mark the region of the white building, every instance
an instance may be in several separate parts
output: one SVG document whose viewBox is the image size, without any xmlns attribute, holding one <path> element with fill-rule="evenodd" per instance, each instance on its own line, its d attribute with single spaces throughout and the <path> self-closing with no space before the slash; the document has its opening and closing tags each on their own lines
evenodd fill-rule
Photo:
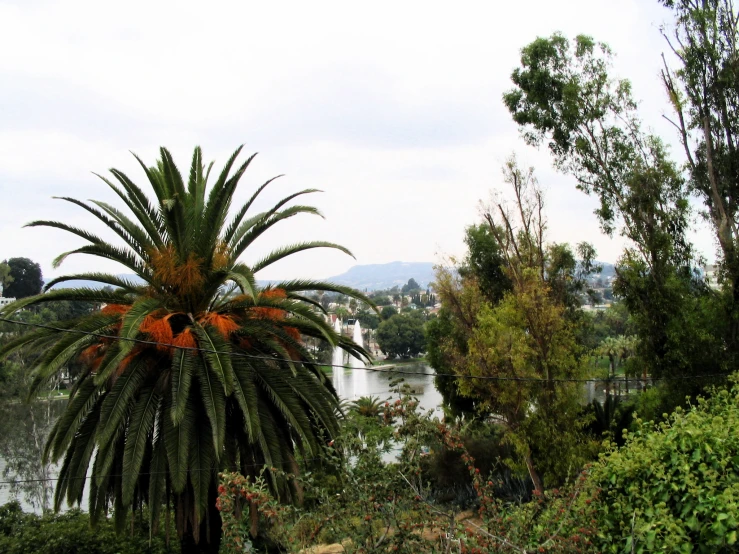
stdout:
<svg viewBox="0 0 739 554">
<path fill-rule="evenodd" d="M 704 266 L 704 275 L 706 282 L 711 289 L 718 290 L 721 288 L 718 282 L 718 278 L 719 266 L 714 264 Z"/>
</svg>

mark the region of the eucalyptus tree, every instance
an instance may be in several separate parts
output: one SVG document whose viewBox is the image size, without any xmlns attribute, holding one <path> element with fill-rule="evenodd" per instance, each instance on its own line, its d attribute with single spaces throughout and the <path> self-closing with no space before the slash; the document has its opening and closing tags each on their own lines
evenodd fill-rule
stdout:
<svg viewBox="0 0 739 554">
<path fill-rule="evenodd" d="M 610 235 L 618 230 L 630 242 L 617 266 L 617 278 L 614 289 L 628 307 L 639 333 L 639 354 L 654 375 L 663 376 L 678 372 L 685 374 L 708 368 L 714 372 L 715 362 L 695 364 L 696 353 L 704 352 L 707 359 L 720 351 L 711 351 L 713 340 L 701 343 L 706 334 L 695 332 L 694 314 L 699 311 L 697 304 L 703 294 L 692 268 L 696 260 L 686 234 L 690 223 L 689 188 L 678 167 L 670 158 L 660 138 L 644 130 L 627 80 L 610 76 L 612 54 L 608 46 L 583 35 L 571 41 L 557 33 L 550 37 L 537 39 L 522 49 L 521 65 L 512 72 L 514 88 L 504 95 L 504 101 L 529 144 L 548 146 L 557 169 L 574 177 L 579 189 L 600 200 L 596 212 L 604 232 Z"/>
<path fill-rule="evenodd" d="M 228 468 L 252 477 L 268 466 L 298 472 L 298 454 L 309 460 L 320 454 L 324 443 L 337 433 L 337 395 L 301 339 L 310 336 L 366 358 L 366 351 L 335 333 L 325 319 L 321 305 L 304 294 L 310 290 L 340 293 L 372 305 L 370 300 L 350 288 L 308 280 L 291 280 L 260 288 L 254 275 L 281 259 L 314 248 L 348 249 L 329 242 L 300 242 L 285 246 L 249 263 L 242 261 L 258 239 L 280 222 L 301 214 L 321 215 L 315 207 L 290 202 L 316 190 L 308 189 L 291 194 L 264 211 L 254 212 L 254 203 L 272 180 L 258 187 L 242 206 L 232 206 L 236 188 L 254 156 L 237 165 L 240 146 L 213 180 L 212 164 L 205 166 L 200 148 L 195 148 L 188 176 L 183 176 L 164 147 L 154 168 L 137 159 L 154 194 L 153 199 L 120 170 L 110 169 L 111 177 L 99 176 L 121 201 L 122 207 L 99 201 L 84 202 L 67 196 L 61 199 L 85 210 L 119 238 L 116 243 L 105 241 L 91 231 L 55 221 L 34 221 L 28 225 L 61 229 L 85 240 L 86 244 L 57 257 L 56 266 L 72 254 L 84 254 L 117 262 L 139 278 L 140 282 L 101 272 L 61 276 L 46 284 L 47 292 L 12 303 L 2 313 L 6 317 L 27 307 L 60 300 L 105 303 L 100 311 L 56 323 L 57 329 L 39 329 L 7 344 L 0 351 L 1 356 L 23 348 L 42 352 L 36 363 L 33 386 L 37 389 L 73 362 L 78 369 L 68 404 L 47 440 L 45 457 L 62 461 L 54 505 L 81 503 L 85 482 L 89 482 L 89 513 L 94 523 L 112 507 L 119 529 L 133 511 L 147 504 L 151 527 L 155 530 L 163 508 L 173 516 L 184 551 L 218 551 L 220 518 L 216 505 L 218 471 Z M 298 500 L 301 492 L 295 483 L 268 472 L 273 492 L 285 501 Z M 114 289 L 52 289 L 57 284 L 81 279 L 95 281 Z"/>
<path fill-rule="evenodd" d="M 727 340 L 735 362 L 739 353 L 739 90 L 736 84 L 739 79 L 737 41 L 739 37 L 739 16 L 732 0 L 661 0 L 675 15 L 674 25 L 663 28 L 663 33 L 678 63 L 677 70 L 672 70 L 665 56 L 662 77 L 674 115 L 665 116 L 676 128 L 686 156 L 691 188 L 703 202 L 707 219 L 711 222 L 719 247 L 723 281 L 729 293 Z"/>
</svg>

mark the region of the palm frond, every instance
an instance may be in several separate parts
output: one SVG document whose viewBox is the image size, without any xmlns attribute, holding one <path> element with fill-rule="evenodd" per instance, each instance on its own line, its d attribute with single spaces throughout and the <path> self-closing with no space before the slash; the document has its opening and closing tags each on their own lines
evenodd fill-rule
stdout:
<svg viewBox="0 0 739 554">
<path fill-rule="evenodd" d="M 153 427 L 155 414 L 159 398 L 159 394 L 154 386 L 148 386 L 140 391 L 138 399 L 132 409 L 130 423 L 126 437 L 123 460 L 122 492 L 124 505 L 128 505 L 132 502 L 134 490 L 139 478 L 139 474 L 150 433 Z"/>
<path fill-rule="evenodd" d="M 138 393 L 147 376 L 147 368 L 146 361 L 140 358 L 133 361 L 117 379 L 105 397 L 101 407 L 100 422 L 97 432 L 97 442 L 102 445 L 107 444 L 115 434 L 131 407 L 132 400 Z"/>
<path fill-rule="evenodd" d="M 138 338 L 141 325 L 146 317 L 161 307 L 159 299 L 144 297 L 135 302 L 123 316 L 121 320 L 121 328 L 118 335 L 119 340 L 109 349 L 109 353 L 100 365 L 95 379 L 98 384 L 104 383 L 110 376 L 113 371 L 117 370 L 124 359 L 130 353 L 134 346 L 134 339 Z"/>
<path fill-rule="evenodd" d="M 250 198 L 239 210 L 232 219 L 222 237 L 223 243 L 230 244 L 238 229 L 241 227 L 243 218 L 251 207 L 261 192 L 275 180 L 283 176 L 284 175 L 279 175 L 268 180 L 257 189 Z"/>
<path fill-rule="evenodd" d="M 203 405 L 212 431 L 212 441 L 216 459 L 218 459 L 224 443 L 225 431 L 225 409 L 226 397 L 223 384 L 218 375 L 212 370 L 208 364 L 202 363 L 195 366 L 196 374 L 199 384 L 199 388 Z"/>
<path fill-rule="evenodd" d="M 81 273 L 76 274 L 61 276 L 53 279 L 44 285 L 44 290 L 49 290 L 55 285 L 60 283 L 79 280 L 88 281 L 92 281 L 122 289 L 126 292 L 137 294 L 142 292 L 143 287 L 127 279 L 113 275 L 104 273 Z"/>
<path fill-rule="evenodd" d="M 99 210 L 82 201 L 69 197 L 54 197 L 73 204 L 82 208 L 94 216 L 119 236 L 132 249 L 139 255 L 143 255 L 143 249 L 145 245 L 140 244 L 129 232 L 116 221 L 112 219 Z M 104 241 L 97 242 L 91 240 L 90 242 L 94 244 L 98 244 Z M 74 231 L 70 231 L 77 235 Z"/>
<path fill-rule="evenodd" d="M 152 453 L 149 468 L 149 488 L 148 492 L 150 541 L 151 541 L 159 518 L 160 509 L 165 500 L 165 495 L 167 475 L 167 463 L 163 432 L 153 436 L 153 442 Z M 163 417 L 169 417 L 169 414 L 164 414 L 161 405 L 162 399 L 158 408 L 158 421 Z M 157 426 L 161 429 L 161 423 Z"/>
<path fill-rule="evenodd" d="M 284 290 L 288 292 L 309 291 L 333 292 L 345 295 L 358 300 L 366 304 L 374 310 L 379 313 L 378 309 L 374 302 L 367 296 L 361 292 L 350 287 L 329 282 L 303 279 L 296 279 L 277 283 L 276 282 L 273 286 Z"/>
<path fill-rule="evenodd" d="M 163 226 L 160 216 L 152 206 L 149 199 L 141 189 L 134 183 L 122 172 L 114 168 L 109 171 L 119 182 L 125 191 L 123 191 L 117 186 L 104 176 L 94 173 L 99 178 L 109 186 L 119 197 L 131 211 L 149 235 L 150 239 L 157 247 L 161 247 L 164 242 L 161 233 Z"/>
<path fill-rule="evenodd" d="M 251 269 L 255 273 L 274 263 L 291 255 L 308 250 L 316 248 L 326 248 L 335 249 L 354 257 L 350 250 L 342 246 L 335 243 L 324 241 L 312 241 L 308 242 L 304 242 L 282 247 L 272 252 L 252 265 Z"/>
<path fill-rule="evenodd" d="M 214 463 L 218 460 L 217 449 L 215 453 L 207 418 L 197 426 L 192 438 L 193 442 L 188 455 L 189 475 L 194 495 L 194 528 L 198 527 L 200 519 L 207 509 L 208 490 L 214 477 Z"/>
<path fill-rule="evenodd" d="M 105 244 L 89 244 L 63 253 L 55 258 L 52 263 L 53 267 L 57 268 L 70 256 L 76 254 L 85 254 L 113 261 L 119 263 L 130 270 L 149 283 L 152 281 L 148 268 L 136 253 L 128 249 L 115 247 Z"/>
<path fill-rule="evenodd" d="M 48 436 L 43 455 L 43 463 L 57 462 L 76 434 L 83 419 L 88 415 L 93 404 L 97 402 L 99 393 L 91 379 L 84 379 L 75 396 L 69 400 L 66 409 L 56 422 Z"/>
<path fill-rule="evenodd" d="M 175 424 L 170 417 L 164 417 L 162 423 L 163 432 L 173 493 L 180 494 L 185 488 L 187 483 L 188 467 L 188 461 L 192 432 L 196 425 L 196 416 L 192 401 L 185 404 L 184 415 L 179 423 Z M 166 394 L 163 410 L 165 414 L 171 413 L 172 407 L 172 399 L 171 394 Z"/>
<path fill-rule="evenodd" d="M 195 352 L 178 349 L 173 356 L 172 365 L 172 400 L 171 411 L 164 417 L 170 417 L 175 424 L 181 423 L 184 416 L 189 396 L 192 379 L 193 374 L 195 370 L 195 364 L 200 362 L 198 356 Z"/>
<path fill-rule="evenodd" d="M 260 422 L 257 409 L 258 394 L 254 380 L 254 370 L 250 362 L 246 358 L 240 357 L 236 357 L 232 360 L 234 372 L 234 395 L 241 409 L 244 419 L 244 427 L 250 444 L 255 444 L 260 433 Z"/>
<path fill-rule="evenodd" d="M 298 205 L 289 207 L 272 215 L 270 214 L 266 215 L 263 220 L 256 223 L 239 238 L 239 233 L 236 234 L 232 240 L 232 259 L 238 259 L 249 246 L 260 236 L 265 232 L 278 223 L 300 214 L 308 214 L 323 217 L 319 210 L 311 206 Z M 238 237 L 238 241 L 235 245 L 233 243 Z"/>
<path fill-rule="evenodd" d="M 35 305 L 57 301 L 75 301 L 130 305 L 133 299 L 124 291 L 120 290 L 115 290 L 95 289 L 87 287 L 80 288 L 60 289 L 49 291 L 45 293 L 21 299 L 7 305 L 0 312 L 4 316 L 8 316 L 22 309 Z"/>
<path fill-rule="evenodd" d="M 230 395 L 233 390 L 233 372 L 230 353 L 231 347 L 229 342 L 220 334 L 218 330 L 211 326 L 202 326 L 196 322 L 192 326 L 198 339 L 199 345 L 203 350 L 201 351 L 202 357 L 209 369 L 217 376 L 226 396 Z"/>
<path fill-rule="evenodd" d="M 96 404 L 88 414 L 73 439 L 68 449 L 72 454 L 70 461 L 64 472 L 60 471 L 59 479 L 67 481 L 66 490 L 67 502 L 70 506 L 81 503 L 86 479 L 90 461 L 95 448 L 95 429 L 100 404 Z"/>
</svg>

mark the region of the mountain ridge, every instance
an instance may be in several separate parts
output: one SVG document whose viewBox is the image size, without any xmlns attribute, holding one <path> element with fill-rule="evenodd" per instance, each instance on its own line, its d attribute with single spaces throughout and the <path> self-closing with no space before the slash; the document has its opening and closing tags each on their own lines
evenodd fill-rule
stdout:
<svg viewBox="0 0 739 554">
<path fill-rule="evenodd" d="M 434 262 L 411 262 L 395 261 L 382 264 L 360 264 L 353 266 L 343 273 L 322 279 L 322 280 L 366 291 L 389 289 L 395 286 L 401 287 L 412 278 L 423 288 L 427 287 L 434 281 Z M 53 288 L 57 289 L 79 287 L 102 288 L 102 284 L 92 281 L 79 280 L 60 283 Z M 603 266 L 603 271 L 600 275 L 604 277 L 614 273 L 613 265 L 606 262 L 596 262 Z M 137 276 L 130 274 L 118 274 L 119 277 L 126 278 L 134 282 L 142 282 Z M 279 280 L 257 280 L 259 285 L 264 286 L 281 281 Z"/>
</svg>

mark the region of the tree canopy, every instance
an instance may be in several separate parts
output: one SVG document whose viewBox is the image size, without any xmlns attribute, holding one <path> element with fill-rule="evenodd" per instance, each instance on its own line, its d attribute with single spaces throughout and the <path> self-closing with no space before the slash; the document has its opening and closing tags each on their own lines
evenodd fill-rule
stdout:
<svg viewBox="0 0 739 554">
<path fill-rule="evenodd" d="M 568 308 L 572 291 L 569 284 L 576 281 L 576 264 L 561 261 L 570 250 L 565 245 L 547 244 L 543 194 L 531 170 L 521 170 L 512 159 L 504 167 L 504 180 L 514 191 L 512 205 L 496 204 L 483 214 L 494 243 L 490 241 L 510 288 L 494 295 L 486 294 L 473 271 L 455 273 L 448 268 L 438 267 L 435 285 L 442 302 L 442 315 L 430 330 L 430 360 L 437 369 L 457 373 L 461 378 L 456 383 L 458 394 L 471 399 L 479 413 L 494 414 L 505 430 L 509 443 L 514 445 L 537 490 L 543 490 L 543 476 L 562 480 L 574 461 L 581 458 L 586 441 L 581 433 L 579 415 L 579 394 L 577 385 L 559 380 L 577 378 L 583 374 L 584 366 L 576 331 L 577 315 Z M 454 398 L 448 383 L 444 383 L 445 397 Z M 536 456 L 538 449 L 547 450 L 548 456 Z M 464 377 L 487 377 L 491 379 L 477 379 Z"/>
<path fill-rule="evenodd" d="M 35 295 L 40 293 L 44 284 L 40 265 L 27 258 L 11 258 L 2 263 L 7 264 L 9 271 L 9 279 L 7 276 L 3 285 L 3 296 L 7 297 L 20 299 Z"/>
<path fill-rule="evenodd" d="M 381 322 L 377 328 L 376 337 L 377 342 L 383 352 L 390 357 L 408 358 L 417 356 L 425 350 L 424 320 L 422 315 L 416 312 L 405 314 L 396 314 Z"/>
</svg>

